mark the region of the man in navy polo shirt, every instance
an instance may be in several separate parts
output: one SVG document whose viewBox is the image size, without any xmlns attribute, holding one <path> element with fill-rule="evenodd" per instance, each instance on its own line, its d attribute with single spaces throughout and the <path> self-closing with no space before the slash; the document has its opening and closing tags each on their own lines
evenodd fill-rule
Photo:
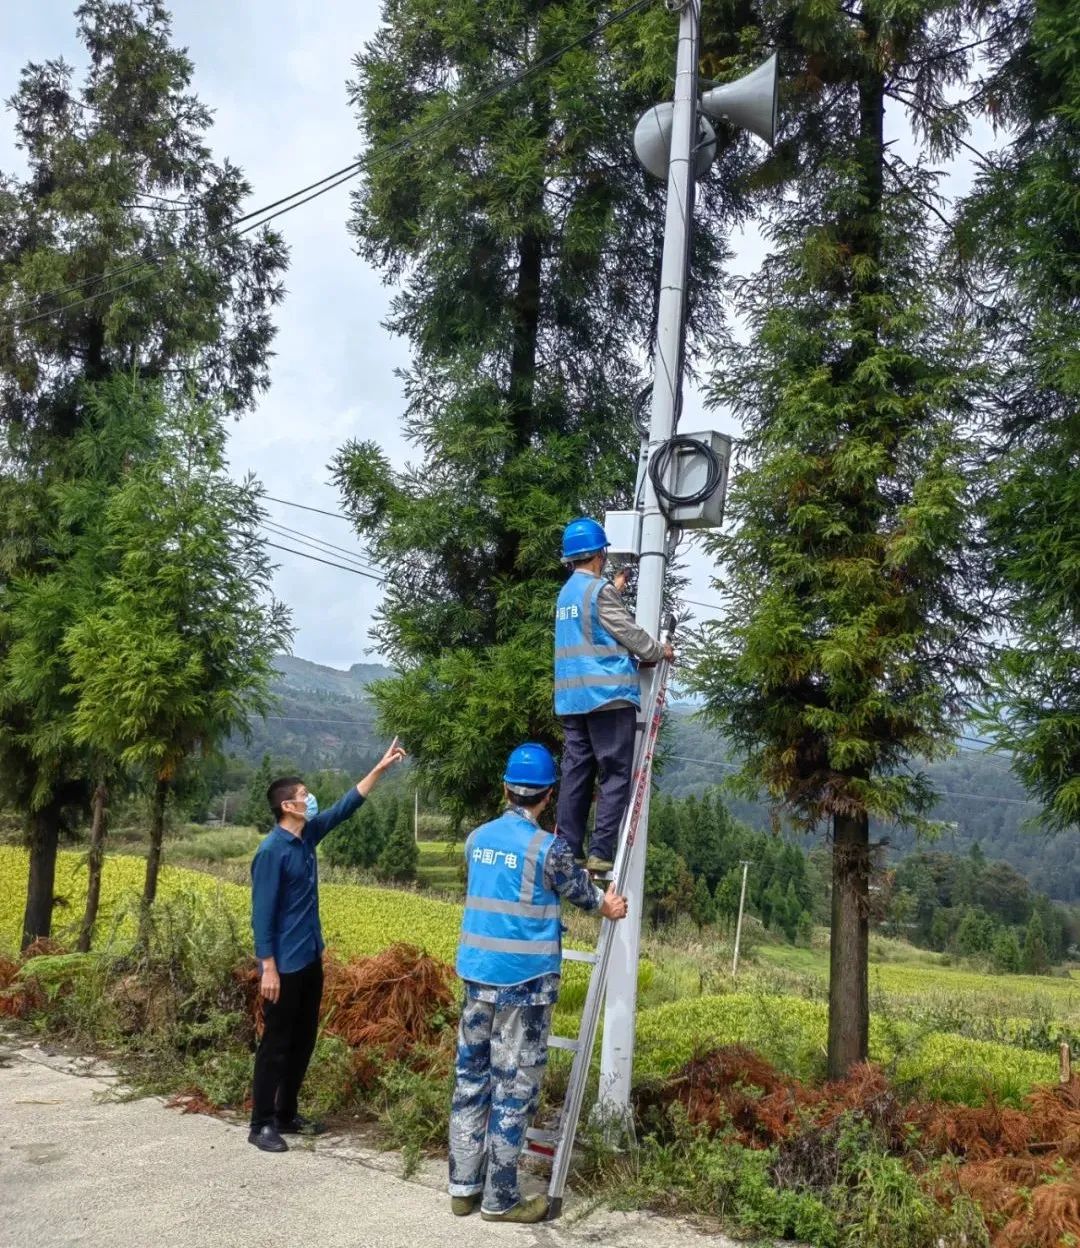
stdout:
<svg viewBox="0 0 1080 1248">
<path fill-rule="evenodd" d="M 249 1142 L 267 1153 L 288 1151 L 282 1134 L 318 1131 L 318 1126 L 298 1114 L 298 1095 L 316 1040 L 323 983 L 321 955 L 324 947 L 319 916 L 316 845 L 360 807 L 381 776 L 406 756 L 396 737 L 378 765 L 331 808 L 320 814 L 317 801 L 299 776 L 283 777 L 272 782 L 266 794 L 277 823 L 257 849 L 252 864 L 252 919 L 255 953 L 261 964 L 264 1031 L 255 1058 L 253 1105 Z"/>
</svg>

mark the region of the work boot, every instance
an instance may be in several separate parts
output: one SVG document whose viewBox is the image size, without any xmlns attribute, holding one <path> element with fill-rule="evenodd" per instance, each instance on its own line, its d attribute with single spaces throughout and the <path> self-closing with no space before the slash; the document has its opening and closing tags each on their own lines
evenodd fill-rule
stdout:
<svg viewBox="0 0 1080 1248">
<path fill-rule="evenodd" d="M 547 1217 L 549 1206 L 548 1196 L 536 1195 L 519 1202 L 505 1211 L 493 1212 L 481 1208 L 481 1218 L 486 1221 L 524 1224 L 541 1222 Z"/>
<path fill-rule="evenodd" d="M 602 859 L 593 855 L 590 855 L 585 865 L 588 872 L 592 874 L 607 874 L 613 871 L 614 864 L 611 860 Z"/>
<path fill-rule="evenodd" d="M 483 1193 L 477 1193 L 473 1195 L 452 1197 L 451 1202 L 453 1216 L 467 1216 L 480 1207 Z"/>
</svg>

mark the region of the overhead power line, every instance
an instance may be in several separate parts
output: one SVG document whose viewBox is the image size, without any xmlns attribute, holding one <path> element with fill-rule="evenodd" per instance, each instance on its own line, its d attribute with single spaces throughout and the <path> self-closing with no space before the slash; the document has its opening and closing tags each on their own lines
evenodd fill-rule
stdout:
<svg viewBox="0 0 1080 1248">
<path fill-rule="evenodd" d="M 350 522 L 348 517 L 339 512 L 335 512 L 268 495 L 262 495 L 266 500 L 278 503 L 283 505 Z"/>
<path fill-rule="evenodd" d="M 446 124 L 458 120 L 498 95 L 515 87 L 554 64 L 564 56 L 589 42 L 617 24 L 652 5 L 655 0 L 636 0 L 632 4 L 596 25 L 582 35 L 479 93 L 470 100 L 388 145 L 368 159 L 361 158 L 304 187 L 235 219 L 222 234 L 223 239 L 235 231 L 239 236 L 248 233 L 332 190 L 376 165 L 408 150 Z M 151 261 L 141 260 L 34 297 L 29 306 L 46 297 L 58 298 L 91 282 L 120 276 Z M 96 299 L 134 285 L 140 279 L 134 279 L 123 286 L 99 291 L 44 313 L 12 323 L 12 328 L 20 328 L 41 319 L 71 310 Z M 250 221 L 254 223 L 237 232 L 236 227 Z M 159 262 L 166 256 L 160 256 L 155 259 Z"/>
<path fill-rule="evenodd" d="M 382 572 L 379 566 L 360 556 L 356 555 L 344 548 L 333 546 L 312 535 L 278 525 L 270 521 L 263 521 L 263 527 L 269 536 L 285 538 L 309 547 L 325 554 L 337 555 L 351 562 L 374 572 Z"/>
<path fill-rule="evenodd" d="M 355 574 L 380 583 L 384 581 L 384 576 L 364 571 L 358 568 L 319 557 L 304 551 L 280 545 L 269 540 L 264 543 L 270 547 Z"/>
</svg>

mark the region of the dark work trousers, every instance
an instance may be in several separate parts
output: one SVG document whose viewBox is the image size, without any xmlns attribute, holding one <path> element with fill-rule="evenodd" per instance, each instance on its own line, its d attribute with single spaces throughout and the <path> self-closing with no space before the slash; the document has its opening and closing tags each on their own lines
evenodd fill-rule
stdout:
<svg viewBox="0 0 1080 1248">
<path fill-rule="evenodd" d="M 256 1053 L 253 1086 L 252 1128 L 257 1128 L 275 1121 L 287 1122 L 297 1114 L 298 1096 L 316 1041 L 323 984 L 322 959 L 317 959 L 299 971 L 280 974 L 280 994 L 276 1004 L 263 1000 L 264 1031 Z"/>
<path fill-rule="evenodd" d="M 621 825 L 630 796 L 637 717 L 635 708 L 627 706 L 562 717 L 564 736 L 557 814 L 558 831 L 566 840 L 577 857 L 582 854 L 587 820 L 595 782 L 597 786 L 595 828 L 590 845 L 590 853 L 599 859 L 614 860 Z"/>
</svg>

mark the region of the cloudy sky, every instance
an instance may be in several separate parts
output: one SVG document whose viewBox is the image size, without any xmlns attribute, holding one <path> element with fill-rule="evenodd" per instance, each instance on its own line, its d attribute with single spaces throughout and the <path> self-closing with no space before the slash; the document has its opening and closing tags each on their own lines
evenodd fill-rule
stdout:
<svg viewBox="0 0 1080 1248">
<path fill-rule="evenodd" d="M 347 186 L 317 199 L 278 221 L 291 249 L 287 299 L 279 312 L 271 391 L 232 430 L 231 461 L 236 474 L 254 470 L 275 497 L 335 512 L 340 501 L 328 481 L 327 463 L 349 438 L 376 438 L 395 462 L 403 463 L 409 451 L 399 432 L 403 401 L 396 370 L 408 361 L 407 344 L 381 328 L 391 295 L 377 274 L 353 253 L 345 226 L 348 209 Z M 243 169 L 254 190 L 248 208 L 269 203 L 355 159 L 360 140 L 344 94 L 352 57 L 376 31 L 380 6 L 376 0 L 173 0 L 174 35 L 194 59 L 196 91 L 217 115 L 210 141 L 218 158 L 227 156 Z M 381 592 L 376 582 L 278 551 L 275 593 L 293 608 L 296 655 L 336 667 L 371 658 L 370 618 Z M 74 35 L 74 0 L 1 0 L 0 5 L 0 97 L 10 98 L 25 62 L 61 55 L 78 66 L 83 60 Z M 351 527 L 342 520 L 271 502 L 275 522 L 359 552 Z M 715 601 L 704 557 L 689 552 L 690 598 Z M 13 173 L 21 168 L 8 113 L 0 123 L 0 169 Z M 754 232 L 735 240 L 740 271 L 752 270 L 761 254 Z M 696 395 L 688 397 L 682 428 L 707 427 Z M 714 423 L 731 433 L 730 420 L 720 416 Z"/>
</svg>

